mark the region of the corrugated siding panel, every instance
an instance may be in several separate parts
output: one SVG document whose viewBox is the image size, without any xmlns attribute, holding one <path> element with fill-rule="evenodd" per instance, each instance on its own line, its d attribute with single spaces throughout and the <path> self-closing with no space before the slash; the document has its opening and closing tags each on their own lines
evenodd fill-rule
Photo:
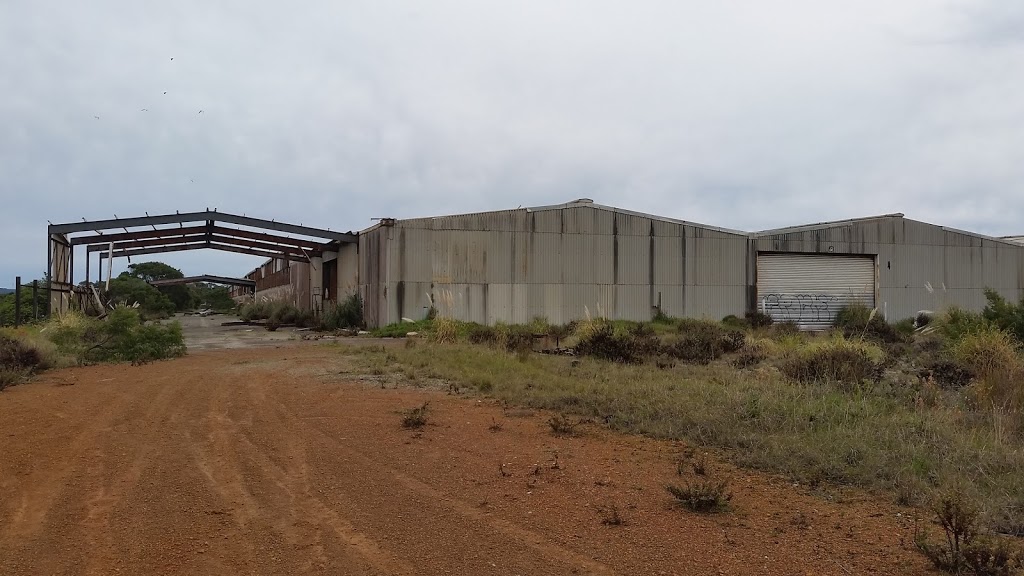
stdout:
<svg viewBox="0 0 1024 576">
<path fill-rule="evenodd" d="M 759 254 L 757 258 L 757 289 L 759 306 L 776 321 L 796 322 L 801 328 L 815 330 L 826 329 L 832 325 L 836 314 L 842 307 L 855 302 L 874 308 L 875 282 L 874 259 L 865 257 L 787 254 Z"/>
<path fill-rule="evenodd" d="M 649 285 L 618 285 L 613 287 L 615 300 L 614 311 L 614 318 L 637 321 L 649 321 L 653 316 L 651 297 L 651 289 Z"/>
<path fill-rule="evenodd" d="M 487 283 L 511 284 L 513 280 L 512 263 L 514 239 L 514 234 L 502 232 L 488 232 L 484 255 L 486 266 L 486 279 Z"/>
<path fill-rule="evenodd" d="M 653 259 L 654 269 L 653 273 L 654 283 L 659 285 L 672 284 L 681 285 L 684 281 L 684 264 L 683 241 L 681 237 L 657 237 L 653 238 L 654 246 L 654 254 Z"/>
<path fill-rule="evenodd" d="M 623 236 L 613 237 L 613 243 L 617 243 L 617 255 L 614 259 L 617 273 L 613 275 L 615 283 L 621 285 L 635 285 L 640 284 L 650 286 L 650 270 L 651 256 L 650 252 L 651 238 L 647 236 Z"/>
<path fill-rule="evenodd" d="M 651 232 L 652 220 L 637 216 L 625 214 L 613 213 L 615 221 L 615 229 L 620 236 L 649 236 Z"/>
<path fill-rule="evenodd" d="M 686 317 L 685 298 L 686 287 L 678 284 L 656 284 L 653 288 L 651 306 L 658 306 L 660 297 L 661 308 L 664 314 L 674 317 Z"/>
<path fill-rule="evenodd" d="M 685 286 L 685 316 L 718 320 L 730 315 L 742 316 L 746 310 L 746 286 Z"/>
<path fill-rule="evenodd" d="M 560 234 L 534 233 L 530 239 L 529 268 L 525 282 L 530 283 L 562 283 L 562 243 Z"/>
<path fill-rule="evenodd" d="M 530 213 L 532 220 L 531 230 L 535 232 L 548 233 L 562 233 L 562 215 L 563 211 L 559 210 L 551 210 L 549 211 L 534 212 Z"/>
<path fill-rule="evenodd" d="M 679 237 L 685 234 L 684 226 L 680 224 L 656 220 L 652 220 L 654 235 L 658 237 Z"/>
</svg>

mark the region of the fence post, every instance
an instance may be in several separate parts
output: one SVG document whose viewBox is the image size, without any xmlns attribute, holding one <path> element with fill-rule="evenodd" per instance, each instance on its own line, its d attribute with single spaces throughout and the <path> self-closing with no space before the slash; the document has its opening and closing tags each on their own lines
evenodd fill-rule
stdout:
<svg viewBox="0 0 1024 576">
<path fill-rule="evenodd" d="M 32 296 L 33 318 L 36 322 L 39 318 L 38 309 L 38 280 L 33 280 L 32 285 Z"/>
<path fill-rule="evenodd" d="M 21 313 L 21 277 L 16 275 L 15 288 L 15 306 L 14 325 L 16 328 L 20 325 Z"/>
</svg>

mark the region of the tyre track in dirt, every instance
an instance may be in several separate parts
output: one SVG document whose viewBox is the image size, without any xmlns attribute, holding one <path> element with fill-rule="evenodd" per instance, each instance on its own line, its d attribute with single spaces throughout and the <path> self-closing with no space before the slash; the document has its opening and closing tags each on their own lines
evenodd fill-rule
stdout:
<svg viewBox="0 0 1024 576">
<path fill-rule="evenodd" d="M 400 503 L 416 502 L 419 513 L 435 522 L 442 518 L 451 531 L 466 530 L 466 538 L 475 538 L 485 547 L 481 541 L 491 539 L 494 547 L 503 547 L 503 556 L 519 556 L 518 560 L 506 560 L 513 565 L 529 560 L 533 562 L 540 561 L 555 573 L 614 574 L 613 570 L 609 567 L 551 542 L 541 535 L 505 520 L 487 515 L 475 504 L 471 504 L 451 493 L 439 490 L 375 459 L 372 452 L 368 453 L 336 440 L 329 434 L 297 416 L 278 398 L 277 405 L 295 425 L 305 428 L 309 445 L 320 445 L 327 457 L 349 466 L 355 461 L 367 486 L 392 485 L 396 480 L 407 494 L 387 494 L 376 499 L 374 505 L 381 517 L 402 517 L 401 510 L 382 510 L 382 505 L 391 499 Z M 493 567 L 484 561 L 477 569 L 483 570 Z M 459 539 L 460 534 L 454 533 L 449 537 Z M 440 546 L 443 542 L 435 542 L 430 546 Z M 392 525 L 391 530 L 398 531 L 399 527 Z M 468 570 L 473 566 L 463 564 Z"/>
<path fill-rule="evenodd" d="M 275 349 L 216 351 L 140 367 L 111 366 L 72 370 L 0 393 L 0 421 L 12 439 L 8 456 L 0 464 L 0 574 L 472 574 L 921 574 L 923 560 L 907 548 L 885 542 L 908 534 L 890 509 L 858 504 L 846 507 L 797 495 L 792 489 L 736 472 L 737 510 L 715 518 L 688 514 L 672 508 L 661 484 L 672 467 L 670 445 L 596 431 L 581 438 L 552 438 L 540 418 L 504 419 L 504 432 L 486 431 L 502 411 L 494 406 L 423 390 L 382 390 L 344 380 L 337 349 L 298 346 Z M 431 424 L 420 433 L 401 429 L 399 409 L 432 400 Z M 621 527 L 603 526 L 593 504 L 618 501 L 629 522 Z M 562 454 L 562 468 L 528 472 L 555 449 Z M 799 509 L 810 527 L 793 528 L 789 519 Z M 512 478 L 497 474 L 498 462 L 511 462 Z M 57 386 L 59 379 L 73 377 L 75 386 Z"/>
</svg>

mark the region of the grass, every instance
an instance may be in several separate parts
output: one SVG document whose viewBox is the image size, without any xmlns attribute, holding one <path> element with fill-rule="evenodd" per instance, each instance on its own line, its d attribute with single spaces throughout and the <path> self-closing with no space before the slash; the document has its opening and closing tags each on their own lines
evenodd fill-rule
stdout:
<svg viewBox="0 0 1024 576">
<path fill-rule="evenodd" d="M 813 485 L 828 482 L 888 491 L 905 503 L 924 502 L 937 491 L 956 485 L 970 486 L 970 495 L 983 505 L 983 518 L 1004 531 L 1024 530 L 1024 442 L 1019 435 L 1002 430 L 997 412 L 972 409 L 955 390 L 925 390 L 921 384 L 869 380 L 853 385 L 829 381 L 799 382 L 768 365 L 738 371 L 726 359 L 706 365 L 681 364 L 668 370 L 649 364 L 620 364 L 585 358 L 574 359 L 534 354 L 523 359 L 489 347 L 457 343 L 443 346 L 427 343 L 414 348 L 393 350 L 398 363 L 442 379 L 464 383 L 485 382 L 487 395 L 517 405 L 606 422 L 610 428 L 660 438 L 683 439 L 696 445 L 721 448 L 738 465 L 784 474 L 795 480 Z M 808 345 L 805 336 L 780 333 L 766 347 L 783 356 Z M 372 364 L 382 352 L 376 349 L 348 348 L 349 352 Z"/>
</svg>

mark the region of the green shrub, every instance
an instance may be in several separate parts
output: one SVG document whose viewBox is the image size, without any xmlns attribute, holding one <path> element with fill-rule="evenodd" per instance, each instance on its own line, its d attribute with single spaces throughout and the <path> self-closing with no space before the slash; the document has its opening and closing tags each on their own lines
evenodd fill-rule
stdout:
<svg viewBox="0 0 1024 576">
<path fill-rule="evenodd" d="M 157 323 L 143 324 L 138 310 L 123 306 L 119 306 L 110 312 L 105 320 L 90 319 L 77 315 L 66 315 L 49 323 L 44 333 L 57 347 L 60 352 L 73 356 L 81 363 L 115 361 L 143 362 L 180 356 L 186 352 L 180 325 L 176 322 L 165 324 Z"/>
<path fill-rule="evenodd" d="M 642 362 L 642 350 L 636 339 L 627 334 L 617 334 L 611 324 L 606 322 L 592 322 L 587 324 L 575 349 L 577 355 L 589 356 L 620 363 L 635 364 Z"/>
<path fill-rule="evenodd" d="M 983 533 L 979 524 L 979 513 L 960 492 L 951 492 L 940 497 L 933 510 L 943 531 L 944 540 L 937 543 L 929 542 L 924 532 L 917 532 L 915 539 L 918 549 L 930 559 L 936 568 L 952 574 L 973 574 L 979 576 L 1012 576 L 1024 567 L 1024 557 L 1019 550 L 1014 550 L 1006 539 L 994 537 Z"/>
<path fill-rule="evenodd" d="M 814 341 L 793 351 L 782 363 L 780 368 L 785 375 L 800 382 L 825 382 L 851 384 L 858 384 L 865 380 L 877 381 L 881 377 L 883 353 L 876 345 L 856 340 L 850 340 L 838 335 L 833 337 Z"/>
<path fill-rule="evenodd" d="M 872 309 L 860 303 L 854 303 L 843 307 L 837 314 L 833 325 L 840 329 L 847 338 L 861 337 L 884 343 L 893 343 L 904 342 L 908 340 L 908 336 L 891 325 L 877 313 L 877 309 Z"/>
<path fill-rule="evenodd" d="M 363 306 L 361 297 L 357 294 L 353 294 L 340 303 L 330 303 L 326 305 L 316 327 L 321 330 L 332 331 L 344 328 L 360 328 L 364 327 L 363 314 Z"/>
<path fill-rule="evenodd" d="M 745 313 L 745 318 L 750 326 L 750 327 L 755 329 L 764 328 L 773 325 L 773 320 L 771 316 L 758 311 L 753 311 Z"/>
<path fill-rule="evenodd" d="M 984 293 L 988 302 L 982 313 L 983 319 L 1002 330 L 1009 332 L 1020 342 L 1024 342 L 1024 297 L 1016 304 L 1010 303 L 994 290 L 986 289 Z"/>
<path fill-rule="evenodd" d="M 486 325 L 475 325 L 470 328 L 468 335 L 468 339 L 470 343 L 475 344 L 494 345 L 497 339 L 497 331 L 494 327 Z"/>
<path fill-rule="evenodd" d="M 948 343 L 955 343 L 967 334 L 989 329 L 991 325 L 981 314 L 965 310 L 956 306 L 948 308 L 945 313 L 936 318 L 932 322 Z"/>
<path fill-rule="evenodd" d="M 495 339 L 494 344 L 500 349 L 510 352 L 526 352 L 532 350 L 534 337 L 535 332 L 528 326 L 520 326 L 501 324 L 495 326 Z"/>
<path fill-rule="evenodd" d="M 738 317 L 734 315 L 728 315 L 722 319 L 722 324 L 729 327 L 741 329 L 745 329 L 751 327 L 750 323 L 747 319 Z"/>
<path fill-rule="evenodd" d="M 457 340 L 458 334 L 458 325 L 454 319 L 447 317 L 437 317 L 433 322 L 434 331 L 432 335 L 433 341 L 440 343 L 453 343 Z"/>
<path fill-rule="evenodd" d="M 744 331 L 734 328 L 725 328 L 720 324 L 712 321 L 688 319 L 681 319 L 679 323 L 678 336 L 673 340 L 668 341 L 662 348 L 663 353 L 671 357 L 691 364 L 707 364 L 719 358 L 725 353 L 735 352 L 743 347 L 746 336 Z"/>
<path fill-rule="evenodd" d="M 951 352 L 954 359 L 973 373 L 977 377 L 971 395 L 979 405 L 1016 411 L 1024 408 L 1024 363 L 1021 358 L 1019 344 L 1010 333 L 993 327 L 970 332 L 960 337 L 951 347 Z"/>
<path fill-rule="evenodd" d="M 780 349 L 779 345 L 773 340 L 765 338 L 753 338 L 747 340 L 743 347 L 733 361 L 733 365 L 738 368 L 745 368 L 757 365 L 762 362 L 779 353 Z"/>
</svg>

